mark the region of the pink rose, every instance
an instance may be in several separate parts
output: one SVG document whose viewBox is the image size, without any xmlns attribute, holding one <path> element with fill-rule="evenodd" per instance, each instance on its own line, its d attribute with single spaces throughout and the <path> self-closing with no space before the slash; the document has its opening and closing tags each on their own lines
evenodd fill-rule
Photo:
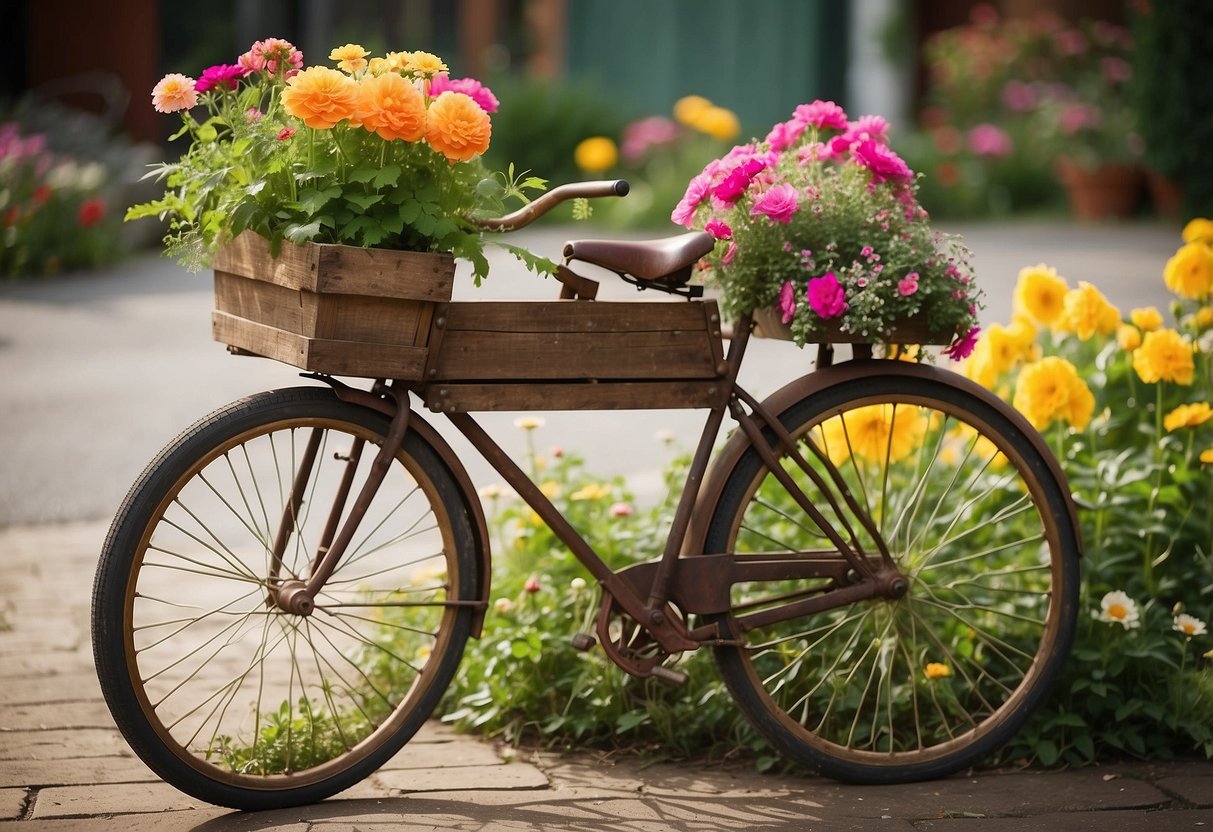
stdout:
<svg viewBox="0 0 1213 832">
<path fill-rule="evenodd" d="M 714 197 L 727 205 L 735 204 L 745 192 L 757 174 L 767 167 L 767 162 L 756 158 L 751 158 L 734 168 L 712 192 Z"/>
<path fill-rule="evenodd" d="M 711 219 L 705 226 L 705 231 L 712 234 L 717 239 L 730 239 L 733 233 L 731 227 L 719 219 Z"/>
<path fill-rule="evenodd" d="M 898 291 L 900 295 L 904 297 L 912 295 L 916 293 L 918 289 L 918 284 L 919 274 L 916 272 L 911 272 L 898 282 Z"/>
<path fill-rule="evenodd" d="M 774 151 L 782 151 L 795 144 L 807 127 L 806 123 L 794 119 L 789 121 L 776 124 L 766 137 L 765 141 Z"/>
<path fill-rule="evenodd" d="M 736 255 L 737 249 L 736 242 L 730 241 L 728 248 L 721 261 L 724 266 L 731 264 Z"/>
<path fill-rule="evenodd" d="M 789 222 L 793 214 L 798 210 L 797 189 L 792 185 L 787 183 L 775 186 L 764 192 L 751 208 L 750 215 L 754 217 L 761 215 L 766 216 L 772 221 L 785 224 Z"/>
<path fill-rule="evenodd" d="M 239 65 L 228 65 L 220 64 L 208 68 L 200 76 L 195 86 L 196 91 L 200 93 L 216 88 L 223 88 L 229 90 L 236 90 L 239 78 L 249 73 L 247 69 Z"/>
<path fill-rule="evenodd" d="M 810 279 L 808 283 L 807 296 L 809 304 L 815 313 L 822 319 L 829 319 L 840 316 L 847 310 L 848 306 L 845 300 L 845 293 L 835 274 L 831 271 L 822 276 Z"/>
<path fill-rule="evenodd" d="M 462 93 L 470 97 L 487 113 L 496 113 L 499 107 L 499 101 L 490 89 L 477 80 L 470 78 L 452 79 L 445 73 L 439 73 L 430 81 L 429 96 L 436 98 L 443 92 L 448 91 Z"/>
<path fill-rule="evenodd" d="M 848 124 L 846 113 L 840 106 L 833 102 L 816 100 L 811 103 L 798 106 L 794 113 L 793 119 L 818 128 L 823 128 L 845 130 Z"/>
<path fill-rule="evenodd" d="M 983 123 L 977 125 L 970 130 L 968 136 L 969 149 L 976 155 L 994 158 L 1000 158 L 1010 155 L 1013 149 L 1013 144 L 1011 138 L 1004 130 L 992 124 Z"/>
<path fill-rule="evenodd" d="M 695 210 L 711 191 L 711 174 L 701 173 L 690 180 L 685 194 L 671 214 L 671 220 L 675 223 L 689 228 L 692 224 L 692 216 Z"/>
<path fill-rule="evenodd" d="M 909 182 L 913 177 L 912 171 L 898 155 L 885 146 L 869 138 L 859 143 L 853 150 L 856 161 L 871 171 L 873 184 L 889 181 Z"/>
<path fill-rule="evenodd" d="M 796 305 L 794 288 L 792 281 L 787 281 L 781 287 L 777 303 L 777 309 L 780 311 L 782 323 L 787 324 L 791 322 L 794 316 Z"/>
</svg>

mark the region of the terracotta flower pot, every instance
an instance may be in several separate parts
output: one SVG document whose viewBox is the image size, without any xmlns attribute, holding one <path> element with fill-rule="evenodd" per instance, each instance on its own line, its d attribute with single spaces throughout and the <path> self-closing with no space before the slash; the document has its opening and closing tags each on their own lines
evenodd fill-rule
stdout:
<svg viewBox="0 0 1213 832">
<path fill-rule="evenodd" d="M 1072 214 L 1079 220 L 1088 221 L 1130 218 L 1135 212 L 1139 203 L 1143 179 L 1142 171 L 1134 165 L 1106 164 L 1092 169 L 1084 167 L 1069 159 L 1062 159 L 1058 164 L 1059 177 L 1066 190 Z"/>
<path fill-rule="evenodd" d="M 1172 178 L 1152 170 L 1147 170 L 1146 180 L 1150 197 L 1155 213 L 1161 217 L 1174 219 L 1179 217 L 1182 211 L 1184 195 L 1183 184 Z"/>
</svg>

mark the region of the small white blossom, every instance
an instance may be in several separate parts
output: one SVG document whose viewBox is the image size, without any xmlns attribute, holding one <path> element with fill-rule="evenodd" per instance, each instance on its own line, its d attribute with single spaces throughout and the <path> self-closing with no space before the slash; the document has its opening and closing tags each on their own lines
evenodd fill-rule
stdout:
<svg viewBox="0 0 1213 832">
<path fill-rule="evenodd" d="M 1174 617 L 1173 630 L 1177 631 L 1190 638 L 1205 634 L 1207 630 L 1205 622 L 1188 614 L 1179 614 Z"/>
<path fill-rule="evenodd" d="M 1108 593 L 1101 599 L 1101 611 L 1095 616 L 1101 621 L 1108 623 L 1121 624 L 1126 630 L 1140 627 L 1139 612 L 1136 604 L 1124 591 L 1116 590 Z"/>
</svg>

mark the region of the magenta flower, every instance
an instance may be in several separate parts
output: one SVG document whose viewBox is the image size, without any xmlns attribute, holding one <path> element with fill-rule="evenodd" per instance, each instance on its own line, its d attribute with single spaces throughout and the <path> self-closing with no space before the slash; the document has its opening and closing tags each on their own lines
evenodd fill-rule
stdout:
<svg viewBox="0 0 1213 832">
<path fill-rule="evenodd" d="M 992 124 L 983 123 L 975 126 L 968 132 L 968 142 L 969 148 L 975 155 L 994 158 L 1000 158 L 1010 155 L 1013 149 L 1013 144 L 1009 135 L 1002 129 Z"/>
<path fill-rule="evenodd" d="M 767 162 L 756 158 L 750 158 L 733 169 L 711 193 L 714 197 L 727 205 L 732 205 L 738 201 L 752 182 L 755 176 L 767 167 Z"/>
<path fill-rule="evenodd" d="M 808 283 L 807 296 L 810 306 L 819 317 L 827 320 L 842 315 L 848 308 L 845 298 L 844 290 L 833 272 L 828 272 L 823 276 L 810 279 Z"/>
<path fill-rule="evenodd" d="M 477 80 L 470 78 L 452 79 L 445 73 L 439 73 L 430 81 L 429 96 L 436 98 L 443 92 L 449 91 L 462 93 L 470 97 L 487 113 L 496 113 L 499 107 L 499 101 L 490 89 Z"/>
<path fill-rule="evenodd" d="M 973 351 L 980 331 L 980 327 L 973 327 L 961 338 L 953 342 L 943 353 L 947 355 L 954 361 L 958 361 L 968 357 Z"/>
<path fill-rule="evenodd" d="M 722 265 L 727 266 L 733 262 L 737 252 L 737 247 L 735 241 L 730 241 L 728 248 L 722 259 Z"/>
<path fill-rule="evenodd" d="M 248 73 L 247 69 L 239 65 L 232 65 L 220 64 L 208 68 L 201 75 L 195 85 L 195 90 L 200 93 L 221 87 L 228 90 L 236 89 L 239 79 Z"/>
<path fill-rule="evenodd" d="M 790 184 L 784 183 L 773 187 L 763 193 L 751 208 L 750 215 L 756 217 L 761 215 L 768 217 L 771 221 L 785 224 L 789 222 L 793 214 L 798 210 L 797 191 L 796 187 Z"/>
<path fill-rule="evenodd" d="M 712 186 L 710 173 L 702 173 L 690 180 L 685 194 L 671 214 L 672 222 L 689 228 L 692 224 L 692 216 L 695 210 L 710 193 Z"/>
<path fill-rule="evenodd" d="M 898 282 L 898 288 L 899 295 L 906 297 L 913 295 L 917 292 L 919 275 L 917 272 L 911 272 Z"/>
<path fill-rule="evenodd" d="M 856 161 L 871 171 L 873 184 L 889 181 L 908 182 L 913 178 L 913 173 L 903 160 L 894 152 L 885 146 L 870 139 L 859 143 L 853 150 Z"/>
<path fill-rule="evenodd" d="M 793 119 L 785 122 L 777 123 L 768 134 L 765 141 L 774 151 L 782 151 L 795 144 L 808 125 L 804 122 Z"/>
<path fill-rule="evenodd" d="M 1010 80 L 1003 89 L 1001 96 L 1003 104 L 1010 112 L 1021 113 L 1033 110 L 1037 104 L 1037 95 L 1035 89 L 1029 84 L 1022 81 Z"/>
<path fill-rule="evenodd" d="M 661 116 L 652 116 L 629 123 L 624 129 L 621 142 L 621 154 L 625 159 L 635 162 L 643 158 L 652 147 L 670 144 L 677 140 L 679 133 L 678 125 L 671 119 Z"/>
<path fill-rule="evenodd" d="M 793 319 L 796 307 L 794 284 L 790 281 L 786 281 L 781 287 L 777 303 L 777 309 L 780 311 L 782 323 L 789 324 Z"/>
<path fill-rule="evenodd" d="M 820 128 L 845 130 L 848 125 L 846 113 L 840 106 L 833 102 L 817 100 L 811 103 L 798 106 L 794 112 L 793 119 L 805 124 Z"/>
<path fill-rule="evenodd" d="M 730 239 L 733 233 L 731 228 L 726 223 L 719 219 L 715 218 L 706 223 L 704 230 L 711 234 L 717 239 Z"/>
</svg>

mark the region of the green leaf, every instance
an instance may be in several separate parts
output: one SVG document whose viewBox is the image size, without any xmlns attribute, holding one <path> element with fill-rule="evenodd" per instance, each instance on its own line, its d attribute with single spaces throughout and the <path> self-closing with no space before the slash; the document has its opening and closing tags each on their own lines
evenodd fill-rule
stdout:
<svg viewBox="0 0 1213 832">
<path fill-rule="evenodd" d="M 347 175 L 347 179 L 352 182 L 361 183 L 367 183 L 372 181 L 380 170 L 376 167 L 364 164 L 357 167 L 350 171 Z"/>
<path fill-rule="evenodd" d="M 341 195 L 341 187 L 333 185 L 323 189 L 309 188 L 300 190 L 298 200 L 302 211 L 309 215 L 314 215 L 330 201 Z"/>
<path fill-rule="evenodd" d="M 621 715 L 616 721 L 615 725 L 618 732 L 623 733 L 651 720 L 650 714 L 646 711 L 640 711 L 630 711 Z"/>
<path fill-rule="evenodd" d="M 494 244 L 508 252 L 525 265 L 527 269 L 539 275 L 550 276 L 556 273 L 558 265 L 550 260 L 534 253 L 520 246 L 493 240 Z"/>
<path fill-rule="evenodd" d="M 305 224 L 293 223 L 289 224 L 285 227 L 283 236 L 292 243 L 301 244 L 309 241 L 315 238 L 320 232 L 320 223 L 313 221 Z"/>
<path fill-rule="evenodd" d="M 402 170 L 399 165 L 392 164 L 384 167 L 377 171 L 370 181 L 376 188 L 382 188 L 396 183 L 402 174 Z"/>
<path fill-rule="evenodd" d="M 1036 754 L 1041 764 L 1047 767 L 1052 765 L 1057 761 L 1059 754 L 1057 745 L 1052 740 L 1044 740 L 1037 743 L 1035 747 Z"/>
<path fill-rule="evenodd" d="M 383 194 L 376 193 L 368 195 L 357 195 L 347 194 L 344 198 L 346 202 L 354 204 L 363 212 L 367 211 L 370 207 L 380 202 L 383 198 Z"/>
</svg>

